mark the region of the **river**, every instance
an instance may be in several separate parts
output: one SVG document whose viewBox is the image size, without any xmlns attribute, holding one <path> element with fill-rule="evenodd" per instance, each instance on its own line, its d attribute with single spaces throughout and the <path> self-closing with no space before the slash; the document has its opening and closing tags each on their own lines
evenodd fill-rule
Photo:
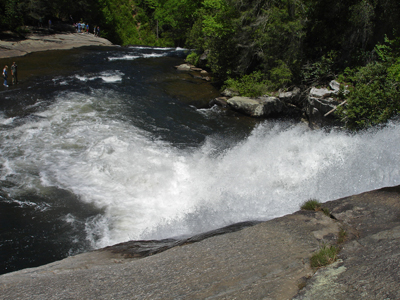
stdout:
<svg viewBox="0 0 400 300">
<path fill-rule="evenodd" d="M 83 252 L 130 240 L 184 237 L 243 221 L 271 219 L 296 211 L 303 202 L 312 198 L 322 202 L 382 187 L 400 185 L 400 129 L 398 121 L 392 121 L 385 127 L 355 134 L 333 129 L 311 130 L 305 125 L 283 120 L 252 119 L 217 107 L 208 108 L 208 102 L 220 93 L 210 84 L 187 73 L 178 71 L 173 67 L 183 62 L 185 49 L 137 47 L 85 47 L 71 50 L 39 52 L 15 59 L 19 67 L 20 85 L 0 88 L 0 274 L 44 264 Z M 0 63 L 11 65 L 12 60 L 3 58 Z"/>
</svg>

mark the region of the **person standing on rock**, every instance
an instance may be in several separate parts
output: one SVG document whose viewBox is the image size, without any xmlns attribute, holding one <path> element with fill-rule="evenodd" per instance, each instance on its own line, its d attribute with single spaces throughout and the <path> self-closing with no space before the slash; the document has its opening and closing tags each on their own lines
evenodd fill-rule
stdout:
<svg viewBox="0 0 400 300">
<path fill-rule="evenodd" d="M 7 71 L 8 67 L 6 64 L 3 70 L 3 74 L 2 72 L 4 80 L 4 86 L 7 87 L 8 87 L 7 80 L 8 75 Z"/>
<path fill-rule="evenodd" d="M 14 85 L 18 83 L 17 74 L 17 65 L 14 61 L 11 67 L 12 82 L 13 84 Z"/>
</svg>

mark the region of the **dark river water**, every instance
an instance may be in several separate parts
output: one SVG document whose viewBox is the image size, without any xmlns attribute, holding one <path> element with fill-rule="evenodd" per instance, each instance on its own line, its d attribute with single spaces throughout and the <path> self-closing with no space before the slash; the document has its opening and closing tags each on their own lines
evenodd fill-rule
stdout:
<svg viewBox="0 0 400 300">
<path fill-rule="evenodd" d="M 186 52 L 182 49 L 90 47 L 72 50 L 35 53 L 16 59 L 19 69 L 20 85 L 0 88 L 0 274 L 47 263 L 72 255 L 130 240 L 157 239 L 188 236 L 240 222 L 252 220 L 266 220 L 296 211 L 304 201 L 314 197 L 322 202 L 385 186 L 400 185 L 400 129 L 398 121 L 394 121 L 384 128 L 353 134 L 332 130 L 310 130 L 306 125 L 277 120 L 256 120 L 216 107 L 208 108 L 208 102 L 220 94 L 214 86 L 187 73 L 177 71 L 174 67 L 182 62 Z M 0 64 L 11 64 L 13 59 L 1 59 Z"/>
</svg>

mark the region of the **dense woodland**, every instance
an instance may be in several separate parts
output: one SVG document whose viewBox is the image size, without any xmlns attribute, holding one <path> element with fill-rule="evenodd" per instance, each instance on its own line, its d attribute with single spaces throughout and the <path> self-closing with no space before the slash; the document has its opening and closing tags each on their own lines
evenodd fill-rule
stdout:
<svg viewBox="0 0 400 300">
<path fill-rule="evenodd" d="M 0 0 L 0 29 L 18 31 L 25 25 L 36 25 L 49 19 L 55 23 L 60 22 L 69 23 L 71 15 L 75 23 L 81 21 L 100 26 L 102 35 L 117 44 L 130 45 L 178 46 L 197 50 L 187 58 L 195 64 L 201 64 L 200 55 L 207 52 L 206 66 L 221 83 L 239 91 L 243 95 L 256 96 L 297 85 L 325 85 L 331 78 L 349 86 L 351 92 L 343 97 L 348 103 L 337 112 L 349 128 L 360 129 L 384 122 L 398 114 L 400 107 L 400 1 L 396 0 L 228 0 L 12 0 Z"/>
</svg>

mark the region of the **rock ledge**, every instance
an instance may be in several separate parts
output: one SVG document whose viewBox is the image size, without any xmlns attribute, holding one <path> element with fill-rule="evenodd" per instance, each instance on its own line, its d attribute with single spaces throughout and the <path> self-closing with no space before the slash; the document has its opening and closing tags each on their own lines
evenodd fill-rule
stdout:
<svg viewBox="0 0 400 300">
<path fill-rule="evenodd" d="M 234 299 L 400 299 L 400 251 L 400 186 L 378 190 L 322 204 L 331 211 L 331 218 L 320 212 L 302 211 L 226 234 L 210 237 L 195 243 L 182 244 L 157 254 L 142 258 L 129 258 L 112 247 L 75 256 L 37 268 L 27 269 L 0 276 L 0 299 Z M 347 231 L 347 240 L 343 243 L 338 262 L 316 272 L 310 267 L 309 258 L 324 243 L 336 243 L 340 228 Z"/>
</svg>

